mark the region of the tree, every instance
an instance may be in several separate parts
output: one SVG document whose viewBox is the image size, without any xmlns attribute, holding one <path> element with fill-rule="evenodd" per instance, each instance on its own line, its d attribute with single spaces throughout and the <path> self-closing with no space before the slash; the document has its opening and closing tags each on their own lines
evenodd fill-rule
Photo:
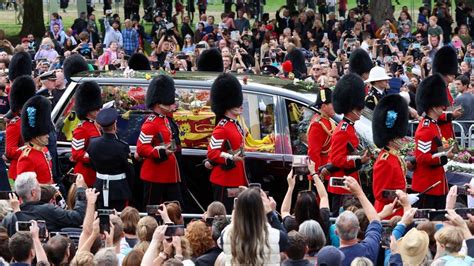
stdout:
<svg viewBox="0 0 474 266">
<path fill-rule="evenodd" d="M 36 37 L 40 37 L 44 35 L 45 30 L 43 12 L 43 0 L 24 0 L 24 11 L 22 28 L 19 36 L 25 36 L 28 34 L 32 34 Z"/>
<path fill-rule="evenodd" d="M 390 19 L 393 20 L 394 18 L 393 14 L 394 10 L 392 5 L 391 0 L 373 0 L 369 2 L 369 7 L 370 13 L 376 24 L 378 28 L 379 27 L 384 23 L 386 19 Z"/>
</svg>

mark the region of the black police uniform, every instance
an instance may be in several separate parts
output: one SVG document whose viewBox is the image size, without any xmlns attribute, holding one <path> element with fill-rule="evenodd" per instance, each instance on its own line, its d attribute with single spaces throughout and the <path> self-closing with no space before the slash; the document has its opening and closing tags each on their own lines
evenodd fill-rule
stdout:
<svg viewBox="0 0 474 266">
<path fill-rule="evenodd" d="M 131 191 L 127 179 L 133 178 L 133 169 L 129 161 L 130 150 L 128 144 L 118 139 L 115 134 L 105 133 L 102 136 L 91 139 L 87 152 L 89 155 L 91 164 L 93 168 L 97 173 L 97 177 L 94 188 L 101 193 L 98 200 L 98 208 L 106 208 L 115 209 L 119 211 L 125 208 L 127 201 L 131 196 Z M 104 127 L 110 126 L 115 122 L 118 115 L 115 109 L 109 108 L 100 111 L 96 119 L 97 123 Z M 108 196 L 108 205 L 104 200 L 104 195 L 106 202 Z"/>
<path fill-rule="evenodd" d="M 379 101 L 386 95 L 386 93 L 384 89 L 383 92 L 379 92 L 375 87 L 372 87 L 368 93 L 365 99 L 365 106 L 371 110 L 374 110 Z"/>
</svg>

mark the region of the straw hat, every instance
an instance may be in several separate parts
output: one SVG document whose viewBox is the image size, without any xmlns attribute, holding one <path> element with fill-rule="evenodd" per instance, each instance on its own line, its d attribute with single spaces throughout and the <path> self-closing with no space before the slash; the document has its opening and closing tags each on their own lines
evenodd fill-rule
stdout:
<svg viewBox="0 0 474 266">
<path fill-rule="evenodd" d="M 424 231 L 418 230 L 415 228 L 413 228 L 402 238 L 398 242 L 398 248 L 404 264 L 417 265 L 421 264 L 429 251 L 428 247 L 429 245 L 429 238 L 428 234 Z"/>
</svg>

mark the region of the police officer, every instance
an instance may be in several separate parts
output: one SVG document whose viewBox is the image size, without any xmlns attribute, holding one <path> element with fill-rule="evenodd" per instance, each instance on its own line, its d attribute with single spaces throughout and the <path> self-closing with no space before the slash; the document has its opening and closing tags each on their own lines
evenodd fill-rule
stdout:
<svg viewBox="0 0 474 266">
<path fill-rule="evenodd" d="M 36 94 L 39 95 L 43 96 L 50 100 L 52 103 L 53 97 L 52 91 L 56 88 L 56 74 L 54 70 L 52 71 L 48 71 L 40 75 L 39 78 L 41 82 L 42 86 L 37 92 Z"/>
<path fill-rule="evenodd" d="M 374 110 L 379 101 L 387 94 L 386 90 L 390 88 L 388 81 L 392 78 L 387 75 L 385 69 L 379 66 L 374 66 L 371 70 L 369 74 L 369 78 L 365 82 L 371 84 L 371 87 L 365 99 L 365 106 L 371 110 Z"/>
<path fill-rule="evenodd" d="M 98 208 L 106 208 L 115 209 L 119 211 L 125 208 L 127 201 L 131 196 L 131 191 L 127 179 L 133 179 L 133 169 L 131 165 L 130 152 L 128 144 L 118 139 L 116 135 L 117 128 L 116 121 L 119 113 L 113 108 L 107 108 L 100 111 L 97 115 L 96 121 L 100 126 L 103 132 L 102 136 L 91 139 L 87 149 L 92 167 L 97 173 L 97 177 L 94 186 L 101 194 L 98 203 Z"/>
<path fill-rule="evenodd" d="M 147 91 L 146 100 L 146 106 L 154 112 L 147 117 L 142 127 L 137 144 L 137 152 L 140 157 L 144 158 L 140 176 L 144 183 L 144 204 L 159 204 L 165 201 L 176 200 L 182 202 L 181 192 L 179 183 L 181 179 L 179 168 L 175 154 L 174 154 L 176 145 L 173 141 L 172 131 L 167 116 L 168 113 L 172 113 L 176 108 L 175 99 L 175 88 L 174 81 L 168 76 L 164 75 L 160 75 L 151 81 Z"/>
<path fill-rule="evenodd" d="M 412 190 L 416 192 L 421 192 L 438 181 L 441 181 L 441 183 L 421 196 L 418 208 L 426 208 L 445 209 L 446 195 L 448 191 L 448 187 L 444 169 L 443 167 L 453 155 L 452 152 L 438 153 L 438 149 L 442 144 L 442 138 L 441 131 L 438 125 L 438 118 L 442 116 L 445 109 L 449 104 L 445 81 L 440 74 L 434 74 L 421 82 L 417 90 L 416 95 L 417 108 L 419 114 L 425 113 L 424 118 L 420 121 L 415 134 L 415 149 L 416 167 L 413 173 L 412 184 Z"/>
<path fill-rule="evenodd" d="M 51 157 L 46 146 L 48 143 L 49 136 L 48 134 L 51 130 L 52 123 L 51 120 L 51 104 L 49 100 L 42 96 L 36 95 L 31 98 L 25 103 L 21 112 L 21 133 L 26 145 L 21 149 L 23 150 L 18 160 L 17 169 L 17 175 L 26 172 L 35 172 L 37 176 L 37 179 L 40 184 L 49 184 L 53 183 L 52 166 Z"/>
<path fill-rule="evenodd" d="M 341 177 L 350 175 L 358 181 L 359 177 L 358 171 L 369 159 L 367 151 L 363 156 L 354 155 L 353 153 L 359 144 L 359 140 L 354 127 L 354 123 L 360 119 L 362 110 L 364 106 L 364 100 L 365 96 L 364 87 L 364 83 L 361 78 L 356 74 L 350 73 L 345 75 L 337 82 L 333 95 L 333 102 L 335 113 L 344 114 L 343 118 L 339 123 L 334 132 L 331 141 L 331 146 L 329 154 L 329 162 L 335 169 L 331 172 L 331 177 Z M 336 187 L 329 184 L 328 191 L 333 194 L 331 209 L 338 210 L 347 196 L 351 194 L 347 189 L 340 187 Z"/>
<path fill-rule="evenodd" d="M 332 102 L 332 90 L 327 88 L 319 90 L 315 106 L 320 110 L 320 114 L 315 114 L 311 120 L 308 132 L 308 156 L 315 164 L 316 169 L 326 164 L 328 160 L 331 142 L 331 137 L 336 127 L 335 123 L 331 119 L 335 114 Z M 326 179 L 330 179 L 328 175 Z"/>
<path fill-rule="evenodd" d="M 226 207 L 227 211 L 231 212 L 233 204 L 233 196 L 231 190 L 248 184 L 244 164 L 244 140 L 245 133 L 242 127 L 237 120 L 238 116 L 242 114 L 243 95 L 241 85 L 237 78 L 230 74 L 225 73 L 219 75 L 214 82 L 211 88 L 211 109 L 215 113 L 217 124 L 213 131 L 208 147 L 207 159 L 213 164 L 210 180 L 213 190 L 214 199 L 222 202 Z"/>
<path fill-rule="evenodd" d="M 102 106 L 101 93 L 99 85 L 93 81 L 88 81 L 81 84 L 78 88 L 75 95 L 75 111 L 77 116 L 81 121 L 79 125 L 73 130 L 72 149 L 72 160 L 76 163 L 74 169 L 74 173 L 78 173 L 82 174 L 87 185 L 91 188 L 94 184 L 96 179 L 96 174 L 90 164 L 89 154 L 86 152 L 91 138 L 97 137 L 101 135 L 95 121 L 97 114 Z"/>
<path fill-rule="evenodd" d="M 8 173 L 9 178 L 15 180 L 17 175 L 16 170 L 18 160 L 22 152 L 21 148 L 24 144 L 21 133 L 21 120 L 20 113 L 26 101 L 35 95 L 36 89 L 35 81 L 30 76 L 24 75 L 16 78 L 11 87 L 10 96 L 10 107 L 11 113 L 14 117 L 7 122 L 6 130 L 5 153 L 6 158 L 10 161 L 10 167 Z"/>
<path fill-rule="evenodd" d="M 434 57 L 433 62 L 432 72 L 441 74 L 443 78 L 446 85 L 446 92 L 449 103 L 448 107 L 453 107 L 454 100 L 449 90 L 448 85 L 453 82 L 458 72 L 458 68 L 457 53 L 451 46 L 444 46 L 439 50 L 437 51 Z M 448 112 L 444 112 L 437 120 L 438 125 L 441 131 L 441 136 L 447 140 L 455 138 L 452 122 L 453 119 L 459 118 L 462 114 L 462 107 L 460 107 Z"/>
<path fill-rule="evenodd" d="M 408 125 L 408 106 L 405 100 L 399 94 L 391 94 L 383 98 L 375 108 L 372 121 L 372 129 L 374 142 L 381 150 L 377 158 L 373 168 L 373 193 L 375 197 L 375 207 L 378 212 L 382 211 L 385 205 L 392 203 L 394 200 L 383 196 L 383 190 L 399 190 L 406 191 L 406 172 L 407 168 L 404 160 L 399 153 L 401 147 L 399 140 L 406 136 Z M 393 215 L 403 215 L 403 209 L 401 208 Z"/>
</svg>

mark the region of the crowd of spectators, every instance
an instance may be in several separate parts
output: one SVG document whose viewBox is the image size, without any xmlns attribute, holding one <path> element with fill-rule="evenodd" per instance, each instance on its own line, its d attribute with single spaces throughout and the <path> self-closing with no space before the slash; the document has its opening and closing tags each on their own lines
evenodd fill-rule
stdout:
<svg viewBox="0 0 474 266">
<path fill-rule="evenodd" d="M 74 191 L 70 191 L 67 199 L 62 199 L 56 188 L 39 184 L 34 174 L 24 173 L 16 178 L 14 191 L 10 200 L 0 200 L 0 256 L 4 264 L 23 265 L 203 265 L 474 265 L 474 216 L 468 214 L 462 217 L 454 211 L 461 204 L 454 185 L 446 199 L 446 212 L 438 222 L 418 218 L 419 210 L 412 208 L 406 193 L 397 190 L 397 200 L 378 213 L 358 183 L 349 176 L 343 181 L 355 198 L 346 202 L 341 210 L 330 210 L 327 190 L 319 178 L 314 178 L 315 191 L 302 191 L 294 195 L 295 178 L 291 172 L 288 176 L 288 191 L 281 206 L 258 188 L 242 188 L 231 215 L 220 202 L 212 202 L 200 219 L 189 221 L 183 218 L 180 205 L 176 202 L 160 205 L 156 212 L 142 217 L 136 208 L 128 207 L 118 213 L 107 213 L 96 209 L 97 192 L 87 187 L 82 176 L 76 178 Z M 75 53 L 85 57 L 94 70 L 127 70 L 129 57 L 140 52 L 149 59 L 151 70 L 180 71 L 196 71 L 198 55 L 214 47 L 221 53 L 224 72 L 270 75 L 313 82 L 320 88 L 333 88 L 340 77 L 349 71 L 349 58 L 354 49 L 361 48 L 369 54 L 374 64 L 383 68 L 389 77 L 390 93 L 401 93 L 415 110 L 415 93 L 420 82 L 429 75 L 434 55 L 442 46 L 448 45 L 456 49 L 460 74 L 450 86 L 456 104 L 464 109 L 459 120 L 474 120 L 474 74 L 474 48 L 472 44 L 474 12 L 460 1 L 455 8 L 455 20 L 450 16 L 452 7 L 440 0 L 433 10 L 421 6 L 417 19 L 403 6 L 397 19 L 388 19 L 381 25 L 376 25 L 365 5 L 350 10 L 340 3 L 337 15 L 334 1 L 299 1 L 298 6 L 282 6 L 273 14 L 263 13 L 257 21 L 244 6 L 238 6 L 234 13 L 230 7 L 218 19 L 207 14 L 198 1 L 200 15 L 196 22 L 181 11 L 172 16 L 166 10 L 153 15 L 151 31 L 147 32 L 137 13 L 131 13 L 123 20 L 109 9 L 103 11 L 105 15 L 97 19 L 95 12 L 83 13 L 70 25 L 64 25 L 60 14 L 53 13 L 44 36 L 27 35 L 16 45 L 12 44 L 0 29 L 0 114 L 8 111 L 8 82 L 6 75 L 12 54 L 27 51 L 35 61 L 34 77 L 56 69 L 56 81 L 47 85 L 57 92 L 65 89 L 61 68 L 64 60 Z M 392 216 L 398 208 L 403 208 L 403 216 Z M 474 186 L 467 190 L 474 195 Z"/>
</svg>

